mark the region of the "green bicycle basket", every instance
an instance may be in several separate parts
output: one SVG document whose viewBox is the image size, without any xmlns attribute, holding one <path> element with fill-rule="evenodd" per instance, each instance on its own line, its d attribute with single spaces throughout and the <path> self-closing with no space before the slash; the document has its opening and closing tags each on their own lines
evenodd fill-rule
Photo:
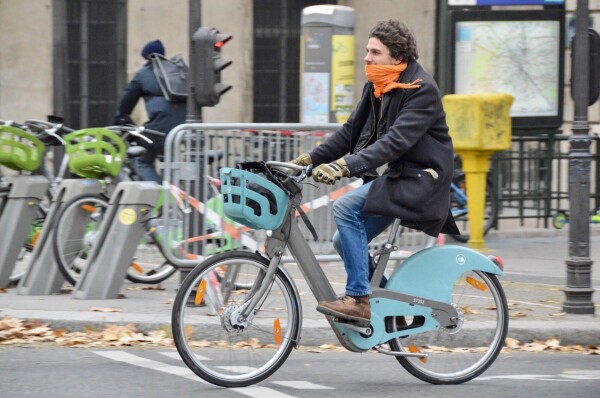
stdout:
<svg viewBox="0 0 600 398">
<path fill-rule="evenodd" d="M 117 176 L 119 173 L 126 154 L 126 147 L 122 139 L 112 131 L 104 128 L 88 128 L 75 131 L 65 136 L 66 146 L 66 152 L 69 157 L 69 166 L 72 172 L 84 178 L 102 178 L 108 176 Z"/>
<path fill-rule="evenodd" d="M 275 184 L 260 176 L 244 170 L 232 168 L 222 168 L 220 172 L 221 188 L 223 199 L 223 211 L 225 215 L 234 221 L 254 229 L 274 230 L 281 226 L 289 201 L 285 192 Z"/>
<path fill-rule="evenodd" d="M 36 171 L 40 167 L 44 151 L 44 144 L 35 136 L 21 129 L 11 126 L 6 126 L 2 125 L 0 128 L 0 164 L 14 170 Z"/>
</svg>

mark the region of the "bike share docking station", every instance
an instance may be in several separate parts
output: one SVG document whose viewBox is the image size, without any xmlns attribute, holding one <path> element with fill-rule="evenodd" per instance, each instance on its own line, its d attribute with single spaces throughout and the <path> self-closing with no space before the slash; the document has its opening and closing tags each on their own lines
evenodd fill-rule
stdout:
<svg viewBox="0 0 600 398">
<path fill-rule="evenodd" d="M 97 239 L 94 243 L 89 256 L 89 262 L 76 285 L 74 291 L 74 298 L 81 299 L 113 299 L 117 298 L 138 245 L 145 232 L 144 223 L 150 215 L 153 208 L 157 205 L 161 191 L 160 186 L 154 182 L 137 182 L 122 182 L 118 184 L 115 191 L 110 200 L 106 216 L 100 227 Z"/>
<path fill-rule="evenodd" d="M 43 176 L 13 176 L 7 178 L 10 188 L 8 195 L 0 204 L 0 231 L 2 231 L 2 239 L 0 239 L 0 287 L 7 287 L 12 273 L 17 262 L 20 252 L 25 244 L 32 224 L 36 216 L 39 204 L 45 195 L 50 182 Z"/>
<path fill-rule="evenodd" d="M 443 103 L 450 134 L 453 140 L 454 149 L 462 158 L 462 168 L 465 174 L 467 190 L 470 236 L 468 243 L 469 247 L 476 249 L 485 249 L 485 242 L 483 236 L 485 212 L 486 180 L 489 169 L 489 160 L 493 153 L 510 149 L 512 144 L 512 129 L 510 109 L 514 99 L 510 94 L 500 93 L 491 93 L 487 94 L 448 94 L 443 97 Z"/>
<path fill-rule="evenodd" d="M 55 220 L 63 205 L 75 197 L 81 195 L 93 195 L 102 192 L 102 184 L 96 179 L 69 179 L 61 181 L 57 194 L 52 203 L 37 243 L 33 251 L 30 264 L 19 284 L 17 293 L 23 295 L 46 295 L 60 293 L 65 280 L 56 263 L 52 247 Z M 83 215 L 79 221 L 75 220 L 69 231 L 69 238 L 83 235 L 86 227 Z"/>
</svg>

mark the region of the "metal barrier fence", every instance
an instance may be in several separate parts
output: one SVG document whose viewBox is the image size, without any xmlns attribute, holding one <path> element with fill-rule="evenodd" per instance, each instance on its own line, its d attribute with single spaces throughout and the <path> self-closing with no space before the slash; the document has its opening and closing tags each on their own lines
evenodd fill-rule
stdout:
<svg viewBox="0 0 600 398">
<path fill-rule="evenodd" d="M 206 255 L 242 245 L 252 249 L 258 249 L 264 239 L 264 231 L 250 231 L 241 226 L 228 223 L 221 213 L 220 198 L 217 191 L 210 183 L 210 177 L 218 178 L 220 167 L 234 167 L 243 161 L 288 161 L 296 158 L 300 153 L 309 151 L 342 125 L 334 124 L 185 124 L 177 127 L 168 134 L 165 150 L 164 175 L 165 183 L 181 200 L 172 195 L 165 195 L 163 217 L 164 225 L 172 224 L 174 219 L 180 219 L 178 226 L 169 231 L 169 237 L 177 234 L 176 228 L 185 232 L 176 239 L 185 242 L 182 247 L 186 259 L 171 259 L 185 266 L 195 266 L 193 253 Z M 335 229 L 331 208 L 333 199 L 361 184 L 361 180 L 346 180 L 331 186 L 320 184 L 307 184 L 303 191 L 304 208 L 318 235 L 318 241 L 314 241 L 301 221 L 301 227 L 314 253 L 321 256 L 323 260 L 331 261 L 338 258 L 333 249 L 331 241 Z M 403 250 L 413 251 L 436 242 L 422 233 L 414 231 L 403 231 L 399 244 Z M 378 240 L 373 246 L 382 243 Z"/>
<path fill-rule="evenodd" d="M 569 136 L 552 132 L 528 136 L 514 135 L 512 139 L 512 150 L 498 153 L 492 159 L 492 174 L 495 184 L 499 207 L 499 219 L 535 219 L 543 222 L 543 227 L 548 228 L 549 219 L 559 211 L 563 211 L 569 208 L 568 196 L 569 153 Z M 600 210 L 600 136 L 592 135 L 590 174 L 591 210 Z"/>
</svg>

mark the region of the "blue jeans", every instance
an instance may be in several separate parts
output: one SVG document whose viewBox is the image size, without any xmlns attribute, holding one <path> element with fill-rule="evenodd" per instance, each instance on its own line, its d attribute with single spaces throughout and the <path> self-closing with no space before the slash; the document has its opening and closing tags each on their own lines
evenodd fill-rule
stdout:
<svg viewBox="0 0 600 398">
<path fill-rule="evenodd" d="M 140 156 L 133 159 L 133 166 L 138 176 L 141 181 L 154 181 L 158 183 L 158 184 L 162 184 L 162 180 L 160 176 L 157 172 L 155 168 L 155 160 L 158 155 L 149 149 L 148 148 L 147 152 Z"/>
<path fill-rule="evenodd" d="M 371 183 L 367 183 L 345 194 L 336 200 L 333 205 L 333 214 L 337 229 L 333 239 L 333 245 L 342 258 L 347 275 L 346 289 L 345 294 L 351 296 L 362 296 L 369 295 L 371 291 L 369 280 L 369 264 L 370 260 L 368 247 L 368 243 L 393 223 L 394 218 L 369 214 L 363 214 L 362 211 Z"/>
</svg>

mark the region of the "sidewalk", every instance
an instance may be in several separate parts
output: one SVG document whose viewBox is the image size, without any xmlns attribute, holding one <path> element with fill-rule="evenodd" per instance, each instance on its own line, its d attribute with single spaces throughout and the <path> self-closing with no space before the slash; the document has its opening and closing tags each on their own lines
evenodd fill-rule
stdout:
<svg viewBox="0 0 600 398">
<path fill-rule="evenodd" d="M 561 307 L 565 299 L 566 261 L 568 252 L 568 227 L 562 230 L 531 228 L 516 228 L 502 231 L 491 231 L 486 240 L 486 253 L 499 255 L 504 260 L 506 275 L 501 279 L 510 305 L 510 326 L 508 336 L 522 342 L 529 342 L 535 339 L 557 338 L 561 345 L 600 345 L 600 292 L 595 292 L 592 297 L 595 304 L 595 315 L 564 314 Z M 170 328 L 171 310 L 179 282 L 179 275 L 175 274 L 157 290 L 155 286 L 138 285 L 125 281 L 121 291 L 122 298 L 107 300 L 78 300 L 68 293 L 44 296 L 30 296 L 18 295 L 15 287 L 0 293 L 0 318 L 8 316 L 20 319 L 38 319 L 49 323 L 53 329 L 82 330 L 89 328 L 101 329 L 110 324 L 136 324 L 140 331 L 147 332 L 160 328 Z M 315 311 L 316 303 L 296 266 L 291 264 L 285 266 L 293 277 L 301 294 L 303 313 L 302 345 L 339 344 L 324 317 Z M 590 256 L 592 260 L 592 284 L 595 289 L 600 289 L 600 228 L 593 227 L 590 236 Z M 322 264 L 337 294 L 344 292 L 345 272 L 341 263 Z M 446 244 L 455 244 L 448 237 Z"/>
</svg>

